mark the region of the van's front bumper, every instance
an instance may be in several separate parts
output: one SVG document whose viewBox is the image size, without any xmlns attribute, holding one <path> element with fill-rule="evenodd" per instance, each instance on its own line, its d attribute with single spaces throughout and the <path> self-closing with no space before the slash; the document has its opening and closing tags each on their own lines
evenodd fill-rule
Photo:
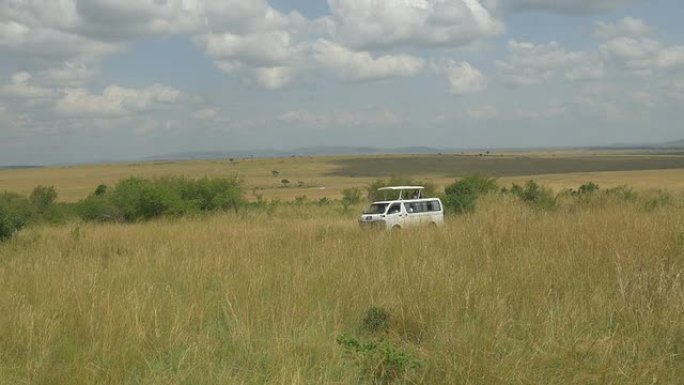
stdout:
<svg viewBox="0 0 684 385">
<path fill-rule="evenodd" d="M 381 219 L 369 219 L 365 217 L 363 217 L 358 220 L 359 224 L 362 229 L 386 229 L 386 221 Z"/>
</svg>

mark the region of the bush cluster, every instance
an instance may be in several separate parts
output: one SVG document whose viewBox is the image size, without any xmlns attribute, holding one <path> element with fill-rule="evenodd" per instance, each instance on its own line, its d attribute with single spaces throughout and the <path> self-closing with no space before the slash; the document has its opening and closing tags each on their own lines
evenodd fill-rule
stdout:
<svg viewBox="0 0 684 385">
<path fill-rule="evenodd" d="M 475 211 L 477 198 L 482 195 L 492 193 L 498 191 L 498 187 L 496 179 L 480 175 L 471 175 L 463 178 L 446 187 L 443 198 L 443 202 L 447 211 L 458 214 L 471 213 Z"/>
<path fill-rule="evenodd" d="M 23 227 L 28 224 L 40 222 L 57 223 L 63 222 L 67 212 L 65 205 L 56 203 L 57 194 L 53 186 L 37 186 L 28 197 L 12 192 L 4 192 L 0 193 L 0 242 L 9 239 L 12 235 Z"/>
<path fill-rule="evenodd" d="M 228 178 L 213 178 L 191 179 L 179 177 L 171 177 L 156 179 L 146 179 L 138 177 L 130 177 L 120 181 L 111 189 L 99 185 L 95 192 L 77 204 L 77 211 L 80 217 L 87 220 L 112 220 L 126 222 L 132 222 L 166 216 L 179 216 L 194 213 L 231 210 L 237 212 L 244 203 L 244 193 L 240 182 L 236 177 Z"/>
<path fill-rule="evenodd" d="M 12 237 L 14 233 L 20 230 L 24 225 L 24 223 L 21 218 L 7 211 L 7 210 L 0 206 L 0 241 L 4 241 Z"/>
<path fill-rule="evenodd" d="M 387 310 L 377 307 L 371 307 L 367 311 L 361 325 L 361 333 L 347 333 L 339 335 L 336 339 L 337 344 L 343 349 L 345 356 L 360 369 L 358 383 L 366 382 L 376 384 L 397 384 L 418 383 L 420 378 L 419 369 L 425 365 L 416 352 L 417 347 L 391 332 L 389 323 L 390 315 Z"/>
<path fill-rule="evenodd" d="M 522 201 L 531 205 L 537 208 L 549 210 L 557 207 L 557 198 L 551 189 L 543 187 L 538 184 L 533 180 L 529 180 L 523 187 L 514 183 L 510 189 L 511 190 L 503 190 L 504 192 L 508 192 L 517 197 Z"/>
</svg>

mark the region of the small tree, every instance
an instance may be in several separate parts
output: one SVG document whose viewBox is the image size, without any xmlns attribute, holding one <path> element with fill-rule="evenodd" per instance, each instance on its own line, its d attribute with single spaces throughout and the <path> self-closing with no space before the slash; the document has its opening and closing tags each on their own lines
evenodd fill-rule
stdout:
<svg viewBox="0 0 684 385">
<path fill-rule="evenodd" d="M 272 172 L 271 170 L 273 177 L 278 177 L 280 174 L 280 172 L 276 170 L 273 170 Z"/>
<path fill-rule="evenodd" d="M 282 179 L 281 182 L 284 187 L 288 187 L 290 183 L 291 182 L 287 179 Z"/>
<path fill-rule="evenodd" d="M 37 186 L 30 195 L 29 199 L 36 209 L 37 213 L 45 213 L 53 204 L 57 197 L 57 193 L 53 186 Z"/>
</svg>

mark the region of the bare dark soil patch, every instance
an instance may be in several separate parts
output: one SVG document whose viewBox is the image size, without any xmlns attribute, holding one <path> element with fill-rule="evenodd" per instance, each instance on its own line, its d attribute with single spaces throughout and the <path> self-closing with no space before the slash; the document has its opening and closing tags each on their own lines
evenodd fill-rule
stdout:
<svg viewBox="0 0 684 385">
<path fill-rule="evenodd" d="M 432 155 L 409 157 L 405 156 L 374 158 L 364 158 L 346 159 L 338 161 L 339 168 L 329 175 L 351 177 L 379 177 L 417 175 L 440 175 L 454 177 L 475 174 L 480 174 L 495 177 L 574 173 L 582 172 L 630 171 L 649 170 L 684 169 L 684 156 L 659 155 L 655 156 L 598 156 L 572 157 L 482 156 L 460 155 Z"/>
</svg>

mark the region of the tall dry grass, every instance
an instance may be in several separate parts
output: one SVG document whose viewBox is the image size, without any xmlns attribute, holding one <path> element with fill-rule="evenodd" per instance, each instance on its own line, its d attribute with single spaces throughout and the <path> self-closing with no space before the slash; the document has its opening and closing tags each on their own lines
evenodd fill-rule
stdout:
<svg viewBox="0 0 684 385">
<path fill-rule="evenodd" d="M 352 384 L 372 381 L 335 340 L 343 333 L 360 335 L 361 318 L 370 306 L 384 307 L 391 314 L 391 329 L 383 338 L 421 364 L 393 380 L 429 384 L 679 384 L 684 377 L 684 213 L 680 204 L 646 210 L 641 205 L 612 199 L 545 213 L 499 196 L 482 202 L 475 215 L 449 218 L 445 227 L 388 233 L 359 231 L 351 215 L 335 215 L 333 210 L 285 207 L 270 213 L 249 213 L 124 225 L 75 224 L 26 230 L 10 242 L 0 245 L 0 384 Z"/>
</svg>

